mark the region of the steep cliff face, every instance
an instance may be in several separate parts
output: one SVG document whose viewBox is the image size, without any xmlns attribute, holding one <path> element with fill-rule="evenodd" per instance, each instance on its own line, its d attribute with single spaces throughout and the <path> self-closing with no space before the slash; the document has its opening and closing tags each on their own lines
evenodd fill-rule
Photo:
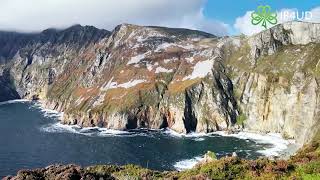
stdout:
<svg viewBox="0 0 320 180">
<path fill-rule="evenodd" d="M 238 113 L 235 100 L 232 95 L 232 83 L 224 73 L 224 69 L 218 49 L 220 45 L 218 37 L 202 32 L 189 30 L 158 27 L 142 27 L 128 24 L 118 25 L 111 34 L 105 31 L 89 27 L 74 26 L 66 30 L 58 31 L 50 29 L 38 34 L 33 34 L 31 39 L 20 34 L 7 43 L 6 47 L 16 47 L 16 40 L 23 42 L 15 52 L 5 53 L 7 59 L 5 67 L 10 70 L 10 74 L 13 78 L 14 86 L 13 92 L 24 98 L 43 100 L 48 107 L 65 112 L 63 123 L 85 126 L 101 126 L 114 129 L 149 128 L 157 128 L 169 127 L 176 131 L 184 133 L 193 131 L 200 132 L 208 132 L 225 129 L 234 124 Z"/>
<path fill-rule="evenodd" d="M 319 69 L 318 65 L 320 60 L 319 45 L 320 25 L 310 23 L 292 22 L 277 26 L 271 29 L 245 39 L 241 41 L 242 46 L 236 51 L 226 53 L 226 64 L 229 68 L 230 76 L 235 86 L 235 95 L 242 113 L 246 116 L 245 127 L 251 130 L 266 132 L 275 132 L 282 133 L 285 137 L 297 139 L 301 143 L 309 141 L 313 135 L 319 123 Z"/>
<path fill-rule="evenodd" d="M 0 51 L 2 59 L 2 68 L 6 74 L 6 81 L 0 79 L 0 85 L 5 84 L 13 97 L 41 99 L 50 108 L 66 112 L 62 123 L 84 126 L 101 126 L 114 129 L 149 128 L 161 128 L 168 127 L 178 132 L 208 132 L 233 128 L 243 124 L 246 129 L 264 132 L 278 132 L 288 137 L 295 138 L 301 142 L 306 142 L 313 134 L 313 128 L 319 123 L 318 86 L 320 51 L 320 24 L 293 22 L 277 26 L 251 37 L 227 37 L 219 38 L 209 34 L 192 30 L 157 27 L 144 27 L 126 24 L 119 25 L 111 32 L 90 27 L 74 26 L 63 31 L 47 30 L 39 34 L 25 35 L 19 34 L 10 38 Z M 0 42 L 5 38 L 0 34 Z"/>
<path fill-rule="evenodd" d="M 225 129 L 235 122 L 237 111 L 235 101 L 232 95 L 232 83 L 223 73 L 223 68 L 220 64 L 221 59 L 214 53 L 218 39 L 212 35 L 196 31 L 181 29 L 172 29 L 156 27 L 143 27 L 132 25 L 124 24 L 115 28 L 110 37 L 101 41 L 81 55 L 84 61 L 74 61 L 65 70 L 62 75 L 72 74 L 68 77 L 58 76 L 52 87 L 48 92 L 49 106 L 65 111 L 64 123 L 85 126 L 101 126 L 116 129 L 147 128 L 157 129 L 167 127 L 179 132 L 185 133 L 193 131 L 200 132 L 208 132 L 220 129 Z"/>
<path fill-rule="evenodd" d="M 0 76 L 0 102 L 9 100 L 18 99 L 20 98 L 19 94 L 16 91 L 14 85 L 14 81 L 11 75 L 10 74 L 9 70 L 4 68 L 5 69 L 1 69 Z"/>
</svg>

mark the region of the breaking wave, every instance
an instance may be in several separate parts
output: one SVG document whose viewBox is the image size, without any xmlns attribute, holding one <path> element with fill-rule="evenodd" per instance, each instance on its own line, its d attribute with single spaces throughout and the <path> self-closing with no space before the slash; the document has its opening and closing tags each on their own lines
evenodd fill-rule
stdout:
<svg viewBox="0 0 320 180">
<path fill-rule="evenodd" d="M 0 106 L 3 105 L 17 103 L 30 102 L 29 100 L 23 99 L 15 99 L 17 100 L 12 100 L 1 102 L 0 101 Z"/>
<path fill-rule="evenodd" d="M 117 136 L 126 135 L 126 136 L 130 135 L 134 135 L 135 133 L 127 131 L 114 130 L 105 128 L 93 127 L 89 127 L 83 128 L 77 125 L 65 125 L 58 122 L 56 123 L 50 124 L 40 128 L 42 131 L 52 133 L 74 133 L 89 136 Z"/>
<path fill-rule="evenodd" d="M 246 140 L 251 140 L 258 143 L 265 144 L 269 144 L 270 146 L 271 147 L 266 147 L 265 146 L 263 150 L 260 150 L 256 151 L 268 157 L 275 156 L 281 156 L 288 149 L 290 145 L 294 144 L 295 142 L 291 140 L 286 140 L 282 138 L 281 134 L 275 133 L 261 134 L 249 132 L 240 132 L 233 134 L 229 134 L 225 132 L 221 131 L 219 132 L 215 132 L 214 134 L 227 137 L 233 137 Z"/>
<path fill-rule="evenodd" d="M 185 170 L 190 169 L 196 165 L 198 163 L 203 160 L 203 157 L 201 156 L 197 156 L 191 159 L 185 159 L 177 162 L 173 165 L 176 170 L 181 171 Z"/>
</svg>

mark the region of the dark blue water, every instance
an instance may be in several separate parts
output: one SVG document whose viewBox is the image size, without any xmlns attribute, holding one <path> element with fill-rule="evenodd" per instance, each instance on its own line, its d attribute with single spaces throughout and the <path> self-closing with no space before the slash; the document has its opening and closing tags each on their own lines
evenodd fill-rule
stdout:
<svg viewBox="0 0 320 180">
<path fill-rule="evenodd" d="M 53 117 L 47 117 L 35 103 L 28 102 L 13 103 L 0 105 L 0 177 L 11 174 L 15 174 L 20 169 L 26 169 L 42 167 L 55 163 L 67 164 L 74 163 L 85 166 L 96 164 L 115 164 L 122 165 L 130 163 L 139 165 L 153 169 L 162 170 L 170 170 L 174 169 L 177 162 L 203 155 L 206 151 L 210 150 L 216 152 L 220 157 L 235 151 L 239 156 L 249 158 L 254 158 L 262 154 L 254 152 L 267 146 L 248 140 L 244 140 L 231 137 L 224 137 L 216 135 L 212 135 L 203 137 L 175 137 L 162 131 L 150 131 L 144 130 L 115 134 L 106 130 L 91 129 L 79 130 L 56 125 L 57 118 Z M 189 160 L 184 163 L 188 164 Z"/>
</svg>

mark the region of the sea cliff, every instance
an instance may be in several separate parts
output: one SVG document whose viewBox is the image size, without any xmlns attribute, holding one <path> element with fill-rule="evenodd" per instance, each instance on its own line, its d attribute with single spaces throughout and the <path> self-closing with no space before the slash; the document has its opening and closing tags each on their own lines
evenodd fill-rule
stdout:
<svg viewBox="0 0 320 180">
<path fill-rule="evenodd" d="M 245 129 L 249 131 L 281 133 L 285 138 L 292 138 L 302 145 L 310 141 L 318 129 L 319 121 L 319 94 L 318 90 L 319 72 L 320 24 L 297 22 L 287 22 L 252 36 L 219 37 L 199 31 L 159 27 L 146 27 L 122 23 L 111 32 L 93 27 L 76 25 L 64 30 L 49 29 L 40 33 L 26 34 L 7 32 L 0 32 L 1 49 L 0 54 L 0 97 L 1 101 L 19 98 L 42 100 L 47 108 L 65 112 L 62 123 L 87 127 L 96 126 L 122 130 L 137 128 L 150 128 L 154 129 L 169 128 L 179 133 L 200 132 L 206 133 L 221 130 L 238 130 Z"/>
</svg>

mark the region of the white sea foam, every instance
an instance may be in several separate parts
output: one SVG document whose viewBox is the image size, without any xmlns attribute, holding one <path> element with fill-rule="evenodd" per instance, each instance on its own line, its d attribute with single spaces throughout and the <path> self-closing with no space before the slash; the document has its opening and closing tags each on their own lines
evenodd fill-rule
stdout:
<svg viewBox="0 0 320 180">
<path fill-rule="evenodd" d="M 225 132 L 221 131 L 213 133 L 223 136 L 232 137 L 233 137 L 241 139 L 250 140 L 263 144 L 270 144 L 271 146 L 270 148 L 266 147 L 262 150 L 260 150 L 256 151 L 268 157 L 275 156 L 281 156 L 283 152 L 287 150 L 289 145 L 294 143 L 294 141 L 287 140 L 283 139 L 281 135 L 276 133 L 260 134 L 249 132 L 241 132 L 234 134 L 228 134 Z"/>
<path fill-rule="evenodd" d="M 55 110 L 44 108 L 41 102 L 36 102 L 38 103 L 33 104 L 33 106 L 31 107 L 36 108 L 40 110 L 40 112 L 42 112 L 45 117 L 56 118 L 59 120 L 61 120 L 63 116 L 63 114 L 65 113 L 61 112 Z"/>
<path fill-rule="evenodd" d="M 46 126 L 41 128 L 41 130 L 45 132 L 56 133 L 68 132 L 72 133 L 81 134 L 80 130 L 79 132 L 80 127 L 76 125 L 66 125 L 59 123 L 53 123 L 55 124 L 50 124 Z"/>
<path fill-rule="evenodd" d="M 79 134 L 87 136 L 99 136 L 103 137 L 112 136 L 127 136 L 125 137 L 132 136 L 146 136 L 146 134 L 137 132 L 132 132 L 119 130 L 115 130 L 106 128 L 92 127 L 81 127 L 77 125 L 65 125 L 58 122 L 54 123 L 41 127 L 41 131 L 52 133 L 72 133 Z"/>
<path fill-rule="evenodd" d="M 196 133 L 192 132 L 187 134 L 179 133 L 171 129 L 167 128 L 163 131 L 163 133 L 168 135 L 172 137 L 187 137 L 192 138 L 199 137 L 203 137 L 211 135 L 213 133 Z"/>
<path fill-rule="evenodd" d="M 0 105 L 3 105 L 17 103 L 26 102 L 30 102 L 30 100 L 24 99 L 15 99 L 17 100 L 12 100 L 1 102 L 0 101 Z"/>
<path fill-rule="evenodd" d="M 228 133 L 223 131 L 219 131 L 211 133 L 194 133 L 184 134 L 178 133 L 170 129 L 165 129 L 164 133 L 173 137 L 183 137 L 196 138 L 195 141 L 202 141 L 204 137 L 208 136 L 217 135 L 228 137 L 233 137 L 246 140 L 251 140 L 257 143 L 263 144 L 270 145 L 270 147 L 266 147 L 265 146 L 263 150 L 258 150 L 257 152 L 262 154 L 268 157 L 275 156 L 281 156 L 286 152 L 288 151 L 289 146 L 294 144 L 295 142 L 292 140 L 286 140 L 282 138 L 281 134 L 275 133 L 262 134 L 250 132 L 241 132 L 232 134 L 228 134 Z"/>
<path fill-rule="evenodd" d="M 53 117 L 53 118 L 55 117 L 60 119 L 61 117 L 62 119 L 63 113 L 64 112 L 60 112 L 53 110 L 44 108 L 41 103 L 42 102 L 35 102 L 31 107 L 39 109 L 41 111 L 45 117 Z M 12 100 L 1 102 L 0 101 L 0 105 L 12 104 L 15 103 L 32 102 L 31 100 L 25 99 L 15 99 L 17 100 Z"/>
<path fill-rule="evenodd" d="M 288 149 L 290 144 L 294 144 L 294 141 L 291 140 L 287 140 L 283 139 L 281 135 L 276 133 L 261 134 L 249 132 L 241 132 L 233 134 L 228 134 L 227 132 L 221 131 L 210 133 L 194 133 L 184 134 L 178 133 L 170 129 L 168 129 L 163 132 L 173 137 L 183 137 L 196 138 L 193 140 L 197 141 L 201 141 L 204 140 L 203 137 L 215 135 L 225 136 L 226 137 L 233 137 L 246 140 L 251 140 L 257 143 L 266 144 L 270 145 L 270 147 L 266 147 L 265 146 L 263 150 L 258 150 L 257 152 L 262 154 L 268 157 L 275 156 L 281 156 Z"/>
<path fill-rule="evenodd" d="M 171 129 L 167 128 L 163 131 L 163 133 L 173 137 L 182 137 L 186 134 L 179 133 Z"/>
<path fill-rule="evenodd" d="M 99 132 L 100 137 L 101 136 L 105 136 L 120 135 L 129 135 L 130 133 L 131 132 L 119 130 L 115 130 L 106 128 L 98 128 Z"/>
<path fill-rule="evenodd" d="M 268 157 L 273 156 L 278 156 L 282 155 L 282 152 L 285 152 L 290 144 L 295 143 L 292 141 L 286 140 L 282 138 L 280 134 L 272 133 L 265 134 L 261 134 L 249 132 L 241 132 L 234 134 L 228 134 L 227 132 L 221 131 L 206 134 L 202 133 L 191 133 L 190 135 L 180 134 L 169 129 L 164 132 L 167 134 L 174 137 L 198 137 L 194 140 L 202 140 L 204 136 L 208 136 L 217 135 L 228 137 L 233 137 L 246 140 L 251 140 L 258 143 L 271 145 L 271 147 L 265 147 L 264 150 L 260 150 L 256 151 Z M 193 168 L 195 165 L 203 159 L 203 157 L 199 156 L 197 156 L 191 159 L 186 159 L 179 161 L 174 164 L 175 169 L 179 171 L 180 171 Z M 251 150 L 243 150 L 240 149 L 236 151 L 239 152 L 246 151 L 249 155 Z M 217 153 L 217 155 L 220 155 L 224 153 L 221 153 L 221 154 Z"/>
<path fill-rule="evenodd" d="M 203 157 L 199 156 L 195 157 L 191 159 L 186 159 L 179 161 L 174 164 L 175 169 L 179 171 L 185 170 L 187 169 L 191 169 L 193 167 L 202 160 L 203 160 Z"/>
<path fill-rule="evenodd" d="M 187 134 L 178 133 L 173 130 L 172 130 L 168 128 L 166 128 L 163 132 L 163 133 L 172 137 L 181 138 L 186 138 L 196 141 L 204 141 L 206 136 L 207 137 L 211 135 L 210 134 L 204 133 L 196 133 L 192 132 Z"/>
<path fill-rule="evenodd" d="M 204 141 L 205 139 L 206 138 L 199 137 L 192 140 L 197 141 Z"/>
</svg>

